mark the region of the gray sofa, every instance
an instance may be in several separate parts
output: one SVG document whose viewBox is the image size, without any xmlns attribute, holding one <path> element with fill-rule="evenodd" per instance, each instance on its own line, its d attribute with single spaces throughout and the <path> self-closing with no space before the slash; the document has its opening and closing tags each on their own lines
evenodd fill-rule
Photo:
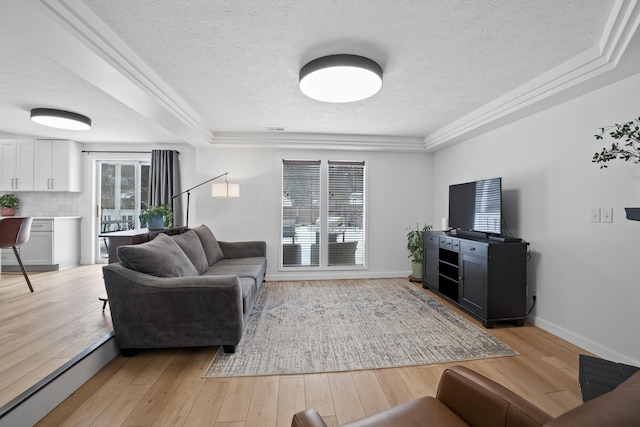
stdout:
<svg viewBox="0 0 640 427">
<path fill-rule="evenodd" d="M 224 352 L 233 353 L 240 339 L 266 273 L 266 243 L 262 241 L 240 242 L 219 242 L 208 227 L 203 225 L 174 236 L 160 234 L 151 241 L 137 245 L 126 245 L 118 248 L 119 262 L 103 266 L 105 285 L 109 302 L 116 341 L 124 354 L 131 354 L 135 349 L 180 347 L 223 346 Z"/>
</svg>

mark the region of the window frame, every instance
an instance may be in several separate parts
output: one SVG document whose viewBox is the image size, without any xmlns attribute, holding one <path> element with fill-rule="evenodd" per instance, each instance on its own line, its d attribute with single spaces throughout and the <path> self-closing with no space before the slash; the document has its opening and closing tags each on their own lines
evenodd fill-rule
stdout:
<svg viewBox="0 0 640 427">
<path fill-rule="evenodd" d="M 126 211 L 134 211 L 125 215 L 133 221 L 133 229 L 140 229 L 139 213 L 148 205 L 149 200 L 142 200 L 142 180 L 143 170 L 145 167 L 148 176 L 151 163 L 149 159 L 132 159 L 128 158 L 118 159 L 100 158 L 94 160 L 95 172 L 95 186 L 94 193 L 96 205 L 96 222 L 95 226 L 96 230 L 94 243 L 96 248 L 94 263 L 104 263 L 104 249 L 100 246 L 105 242 L 97 236 L 105 231 L 102 229 L 103 213 L 101 197 L 102 193 L 102 165 L 106 164 L 111 165 L 130 166 L 134 166 L 134 184 L 135 202 L 134 209 L 126 209 Z"/>
<path fill-rule="evenodd" d="M 337 156 L 315 156 L 303 157 L 284 156 L 279 159 L 280 183 L 279 193 L 281 198 L 284 196 L 284 162 L 320 162 L 320 187 L 319 232 L 320 244 L 319 265 L 302 265 L 298 266 L 284 265 L 284 244 L 283 240 L 284 222 L 284 204 L 282 198 L 280 202 L 279 229 L 280 237 L 278 267 L 278 271 L 329 271 L 364 270 L 368 269 L 368 193 L 368 167 L 369 163 L 366 157 L 349 158 L 345 159 Z M 329 211 L 329 163 L 341 163 L 350 164 L 359 163 L 363 166 L 362 189 L 362 239 L 359 243 L 358 251 L 362 253 L 361 258 L 363 263 L 352 265 L 328 265 L 329 221 L 328 217 Z"/>
</svg>

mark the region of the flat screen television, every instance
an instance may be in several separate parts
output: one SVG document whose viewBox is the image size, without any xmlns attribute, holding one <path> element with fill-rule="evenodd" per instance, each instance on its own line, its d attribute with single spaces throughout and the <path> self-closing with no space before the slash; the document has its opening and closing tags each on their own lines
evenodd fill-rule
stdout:
<svg viewBox="0 0 640 427">
<path fill-rule="evenodd" d="M 495 235 L 501 234 L 502 214 L 502 201 L 501 178 L 488 179 L 452 185 L 449 188 L 449 226 L 458 230 L 478 232 Z"/>
</svg>

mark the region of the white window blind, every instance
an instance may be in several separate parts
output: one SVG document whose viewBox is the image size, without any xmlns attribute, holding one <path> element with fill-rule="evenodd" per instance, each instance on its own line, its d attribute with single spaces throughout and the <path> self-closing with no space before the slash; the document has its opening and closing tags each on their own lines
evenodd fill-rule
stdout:
<svg viewBox="0 0 640 427">
<path fill-rule="evenodd" d="M 365 240 L 364 225 L 365 221 L 364 184 L 364 162 L 352 162 L 328 161 L 328 212 L 327 216 L 328 240 L 328 266 L 364 266 L 364 246 Z"/>
<path fill-rule="evenodd" d="M 318 266 L 318 258 L 313 259 L 310 255 L 311 245 L 316 244 L 319 229 L 320 203 L 321 161 L 310 161 L 284 160 L 282 170 L 282 267 L 289 267 Z"/>
<path fill-rule="evenodd" d="M 335 267 L 364 266 L 365 254 L 365 177 L 365 162 L 283 160 L 282 173 L 282 244 L 281 261 L 282 267 Z"/>
</svg>

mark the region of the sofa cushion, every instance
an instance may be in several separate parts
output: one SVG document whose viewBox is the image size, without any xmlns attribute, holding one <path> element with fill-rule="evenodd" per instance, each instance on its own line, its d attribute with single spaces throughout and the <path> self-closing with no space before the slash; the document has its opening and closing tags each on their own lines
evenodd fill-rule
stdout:
<svg viewBox="0 0 640 427">
<path fill-rule="evenodd" d="M 218 264 L 222 266 L 242 266 L 247 265 L 266 266 L 266 257 L 247 257 L 245 258 L 225 258 L 224 260 L 220 260 Z"/>
<path fill-rule="evenodd" d="M 246 314 L 256 297 L 257 291 L 254 280 L 250 278 L 240 278 L 240 283 L 242 295 L 242 304 L 243 314 Z"/>
<path fill-rule="evenodd" d="M 139 245 L 124 245 L 117 248 L 117 254 L 122 265 L 130 269 L 158 277 L 174 277 L 197 276 L 198 272 L 187 256 L 177 243 L 170 237 L 165 234 L 158 234 L 153 240 Z"/>
<path fill-rule="evenodd" d="M 198 274 L 204 273 L 209 267 L 207 258 L 200 239 L 196 233 L 192 230 L 185 231 L 186 232 L 172 236 L 172 238 L 181 248 L 190 260 L 198 272 Z"/>
<path fill-rule="evenodd" d="M 206 225 L 202 225 L 198 227 L 192 229 L 197 234 L 200 239 L 206 255 L 209 267 L 220 260 L 224 259 L 224 255 L 217 240 L 210 229 Z"/>
<path fill-rule="evenodd" d="M 258 265 L 241 265 L 237 264 L 228 265 L 223 262 L 227 260 L 222 260 L 209 268 L 205 274 L 208 275 L 236 275 L 242 278 L 245 277 L 251 278 L 257 280 L 262 278 L 263 270 L 262 266 Z"/>
</svg>

